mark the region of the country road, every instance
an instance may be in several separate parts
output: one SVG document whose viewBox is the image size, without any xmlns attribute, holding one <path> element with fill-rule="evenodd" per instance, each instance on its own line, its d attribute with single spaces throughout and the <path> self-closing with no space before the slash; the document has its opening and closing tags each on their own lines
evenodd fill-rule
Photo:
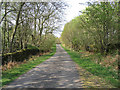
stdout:
<svg viewBox="0 0 120 90">
<path fill-rule="evenodd" d="M 22 75 L 17 79 L 8 85 L 5 86 L 5 88 L 82 88 L 82 86 L 79 77 L 80 79 L 79 73 L 76 67 L 76 65 L 72 60 L 65 50 L 58 44 L 59 45 L 55 45 L 57 46 L 55 55 L 50 58 L 37 66 L 31 70 L 26 73 Z"/>
</svg>

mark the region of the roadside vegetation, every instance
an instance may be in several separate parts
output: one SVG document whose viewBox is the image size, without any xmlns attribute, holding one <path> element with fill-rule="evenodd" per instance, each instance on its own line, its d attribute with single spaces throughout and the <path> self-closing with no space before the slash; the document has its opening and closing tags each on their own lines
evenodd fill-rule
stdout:
<svg viewBox="0 0 120 90">
<path fill-rule="evenodd" d="M 7 68 L 7 70 L 3 70 L 2 73 L 2 81 L 1 79 L 2 83 L 2 87 L 3 86 L 11 82 L 16 79 L 21 75 L 27 72 L 31 69 L 35 67 L 52 56 L 55 54 L 56 50 L 56 46 L 54 43 L 54 45 L 49 52 L 45 53 L 39 53 L 37 54 L 38 55 L 32 56 L 26 61 L 25 59 L 23 62 L 19 63 L 15 63 L 9 62 L 9 65 L 8 63 L 7 67 L 12 67 L 10 68 Z M 13 67 L 10 66 L 15 66 Z"/>
<path fill-rule="evenodd" d="M 93 3 L 88 2 L 88 6 L 85 10 L 81 11 L 79 11 L 83 13 L 79 16 L 78 16 L 69 22 L 65 24 L 64 29 L 60 38 L 61 41 L 63 46 L 73 51 L 68 51 L 68 52 L 76 63 L 80 64 L 79 65 L 87 70 L 93 74 L 103 78 L 108 82 L 113 85 L 117 87 L 120 87 L 119 78 L 119 67 L 120 63 L 119 58 L 120 58 L 119 54 L 120 46 L 120 39 L 119 41 L 120 35 L 119 24 L 120 6 L 119 8 L 120 2 L 91 2 Z"/>
<path fill-rule="evenodd" d="M 56 39 L 54 32 L 59 30 L 59 22 L 63 21 L 61 15 L 63 15 L 63 11 L 65 7 L 65 3 L 61 2 L 2 2 L 0 3 L 1 7 L 1 17 L 0 22 L 1 26 L 0 29 L 1 33 L 0 38 L 1 42 L 0 49 L 0 57 L 2 60 L 2 62 L 0 64 L 0 68 L 2 71 L 2 81 L 1 79 L 2 85 L 3 85 L 7 84 L 12 81 L 14 80 L 20 75 L 26 72 L 42 62 L 52 56 L 55 52 L 55 45 L 54 47 Z M 51 48 L 53 48 L 52 51 L 51 52 Z"/>
<path fill-rule="evenodd" d="M 19 77 L 22 74 L 33 68 L 37 65 L 49 58 L 55 53 L 55 43 L 62 44 L 64 48 L 70 55 L 73 60 L 81 67 L 93 74 L 104 79 L 108 83 L 116 87 L 120 87 L 119 76 L 120 76 L 119 72 L 120 59 L 119 61 L 120 55 L 119 57 L 120 51 L 120 17 L 119 19 L 120 13 L 120 1 L 118 2 L 112 1 L 114 2 L 91 2 L 93 3 L 88 2 L 88 7 L 84 10 L 79 12 L 83 13 L 79 16 L 78 16 L 69 22 L 65 24 L 64 29 L 61 35 L 60 39 L 55 37 L 54 32 L 57 32 L 61 27 L 60 22 L 62 22 L 63 18 L 64 11 L 66 4 L 62 2 L 1 2 L 1 17 L 0 22 L 1 26 L 0 29 L 1 33 L 0 37 L 2 42 L 0 46 L 0 56 L 3 62 L 0 65 L 0 69 L 4 70 L 2 71 L 2 85 L 5 85 Z"/>
<path fill-rule="evenodd" d="M 82 56 L 85 52 L 78 53 L 78 52 L 67 49 L 64 47 L 63 47 L 71 57 L 73 61 L 74 61 L 81 67 L 89 72 L 90 72 L 87 76 L 86 78 L 90 78 L 89 79 L 92 77 L 89 77 L 90 73 L 94 75 L 94 76 L 98 76 L 98 77 L 91 80 L 94 80 L 90 82 L 94 82 L 96 79 L 101 78 L 106 81 L 103 81 L 110 86 L 107 86 L 105 87 L 103 83 L 103 87 L 105 88 L 108 88 L 112 87 L 110 88 L 120 87 L 119 84 L 120 86 L 119 76 L 118 78 L 118 73 L 117 71 L 113 71 L 112 68 L 113 67 L 105 67 L 92 61 L 92 58 L 91 57 L 95 55 L 83 56 Z M 98 81 L 97 83 L 100 84 L 99 83 L 102 85 L 102 83 Z M 98 84 L 94 85 L 94 87 L 97 87 L 95 86 Z M 83 72 L 86 73 L 86 72 L 87 71 Z M 100 87 L 102 87 L 101 85 Z M 81 73 L 82 75 L 82 72 Z"/>
<path fill-rule="evenodd" d="M 1 47 L 2 51 L 1 54 L 3 55 L 7 53 L 12 53 L 18 51 L 16 50 L 27 49 L 28 47 L 28 45 L 36 46 L 37 47 L 41 50 L 42 50 L 46 51 L 50 49 L 55 40 L 54 31 L 60 30 L 59 29 L 59 25 L 54 24 L 57 22 L 58 23 L 63 20 L 61 16 L 63 12 L 65 4 L 62 2 L 9 2 L 1 2 L 1 13 L 2 13 L 0 21 L 1 26 L 0 28 L 2 36 L 2 49 Z"/>
<path fill-rule="evenodd" d="M 65 4 L 62 2 L 9 2 L 1 2 L 1 17 L 0 21 L 1 27 L 0 26 L 1 34 L 1 45 L 0 50 L 1 48 L 0 56 L 2 56 L 2 61 L 5 62 L 1 64 L 3 65 L 8 63 L 8 61 L 13 61 L 13 58 L 18 56 L 15 54 L 21 54 L 21 58 L 23 56 L 26 51 L 28 55 L 34 52 L 32 49 L 36 49 L 35 53 L 36 52 L 38 48 L 40 52 L 48 52 L 56 41 L 56 38 L 54 34 L 53 35 L 54 31 L 60 30 L 59 29 L 59 25 L 54 24 L 57 22 L 58 23 L 63 20 L 61 16 L 63 12 Z M 3 57 L 8 57 L 9 55 L 9 58 L 5 58 Z M 32 51 L 29 51 L 30 50 Z M 16 55 L 13 55 L 14 54 Z"/>
</svg>

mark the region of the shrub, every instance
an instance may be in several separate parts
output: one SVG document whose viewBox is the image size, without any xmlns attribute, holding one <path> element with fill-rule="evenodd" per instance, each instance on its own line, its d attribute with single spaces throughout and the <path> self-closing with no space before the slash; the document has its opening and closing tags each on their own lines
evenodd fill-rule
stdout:
<svg viewBox="0 0 120 90">
<path fill-rule="evenodd" d="M 29 59 L 27 58 L 31 55 L 35 55 L 40 52 L 44 52 L 43 51 L 39 51 L 39 49 L 25 49 L 27 50 L 23 49 L 18 51 L 17 52 L 9 53 L 2 55 L 2 65 L 4 65 L 11 61 L 13 62 L 14 61 L 19 62 L 23 62 L 24 60 L 25 59 Z"/>
</svg>

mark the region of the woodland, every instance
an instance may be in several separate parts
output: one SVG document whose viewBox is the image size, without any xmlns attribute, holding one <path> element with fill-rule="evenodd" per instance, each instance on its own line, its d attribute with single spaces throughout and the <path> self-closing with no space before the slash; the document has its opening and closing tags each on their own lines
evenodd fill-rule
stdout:
<svg viewBox="0 0 120 90">
<path fill-rule="evenodd" d="M 120 75 L 119 72 L 120 63 L 119 59 L 120 49 L 120 17 L 119 19 L 120 13 L 120 2 L 87 2 L 88 6 L 85 10 L 79 11 L 83 14 L 81 14 L 65 24 L 60 38 L 56 37 L 53 32 L 59 32 L 61 28 L 61 27 L 60 23 L 63 21 L 64 11 L 67 5 L 63 2 L 1 2 L 1 7 L 0 5 L 1 11 L 1 17 L 0 21 L 1 27 L 0 26 L 1 38 L 1 42 L 0 40 L 1 48 L 0 57 L 2 58 L 2 62 L 0 66 L 2 67 L 3 73 L 3 85 L 4 85 L 9 82 L 16 78 L 14 78 L 12 73 L 5 77 L 6 73 L 10 73 L 8 70 L 20 64 L 22 64 L 27 61 L 33 56 L 37 55 L 45 60 L 56 52 L 56 44 L 61 44 L 61 46 L 67 51 L 68 48 L 68 54 L 72 56 L 70 57 L 83 67 L 90 72 L 95 75 L 97 75 L 107 80 L 113 85 L 117 87 L 118 87 L 118 80 Z M 35 65 L 39 64 L 40 60 L 36 60 Z M 26 67 L 25 65 L 21 71 L 23 70 L 24 71 Z M 47 56 L 46 53 L 53 53 Z M 6 81 L 9 76 L 10 80 Z M 108 73 L 105 71 L 110 70 Z M 99 71 L 103 69 L 105 69 L 103 71 Z M 16 71 L 13 69 L 14 72 L 18 72 Z M 31 59 L 34 60 L 34 57 Z M 31 69 L 32 65 L 31 67 L 28 69 Z M 72 53 L 70 52 L 73 51 Z M 46 56 L 43 55 L 45 54 Z M 99 68 L 96 67 L 98 66 Z"/>
<path fill-rule="evenodd" d="M 64 29 L 61 35 L 60 40 L 61 40 L 64 47 L 68 47 L 66 48 L 76 52 L 77 52 L 77 54 L 73 52 L 68 52 L 73 58 L 75 61 L 77 63 L 85 68 L 90 72 L 94 74 L 103 77 L 107 77 L 105 78 L 109 80 L 111 79 L 111 83 L 115 84 L 116 82 L 117 81 L 113 80 L 110 78 L 114 78 L 115 75 L 116 77 L 116 80 L 119 80 L 119 76 L 120 60 L 119 54 L 120 56 L 120 17 L 119 19 L 120 13 L 120 2 L 94 2 L 92 3 L 88 2 L 88 6 L 89 5 L 85 10 L 79 12 L 83 12 L 81 13 L 83 14 L 76 17 L 69 22 L 65 24 Z M 107 74 L 107 70 L 105 71 L 104 69 L 100 69 L 100 67 L 111 68 L 111 69 L 109 70 L 117 73 L 113 75 L 109 73 L 108 72 L 108 76 L 111 75 L 109 79 L 108 79 Z M 97 69 L 97 65 L 100 65 L 99 69 L 98 67 Z M 95 63 L 95 66 L 92 64 Z"/>
<path fill-rule="evenodd" d="M 19 58 L 23 56 L 24 57 L 29 52 L 30 55 L 32 52 L 38 52 L 38 49 L 41 52 L 45 52 L 50 51 L 51 48 L 55 42 L 56 37 L 55 36 L 53 33 L 53 32 L 58 31 L 60 26 L 57 24 L 55 24 L 61 22 L 62 18 L 62 16 L 65 5 L 63 2 L 23 2 L 1 2 L 1 18 L 0 22 L 1 26 L 1 35 L 2 41 L 1 39 L 2 44 L 1 51 L 2 59 L 2 64 L 4 64 L 10 61 L 14 61 L 13 58 L 14 56 L 16 62 L 16 57 L 20 56 Z M 37 49 L 37 50 L 33 50 L 33 49 Z M 28 50 L 28 52 L 26 51 Z M 23 53 L 24 52 L 26 53 Z M 22 59 L 23 61 L 23 58 Z"/>
</svg>

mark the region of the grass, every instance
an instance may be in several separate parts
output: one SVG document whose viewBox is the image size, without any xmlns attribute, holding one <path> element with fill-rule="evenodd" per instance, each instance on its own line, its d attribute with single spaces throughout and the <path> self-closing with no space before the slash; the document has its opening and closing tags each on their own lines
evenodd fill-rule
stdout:
<svg viewBox="0 0 120 90">
<path fill-rule="evenodd" d="M 13 67 L 13 68 L 6 71 L 3 71 L 2 74 L 2 86 L 3 86 L 11 82 L 16 79 L 21 75 L 27 72 L 31 69 L 35 67 L 41 63 L 49 58 L 55 54 L 56 50 L 56 46 L 55 44 L 52 48 L 52 50 L 49 54 L 38 57 L 34 60 L 31 60 L 25 63 L 20 65 L 17 67 Z"/>
<path fill-rule="evenodd" d="M 28 49 L 39 49 L 37 47 L 29 44 L 27 46 Z"/>
<path fill-rule="evenodd" d="M 79 72 L 80 76 L 80 80 L 82 83 L 82 87 L 85 88 L 117 88 L 113 86 L 113 85 L 106 83 L 107 82 L 103 79 L 99 77 L 92 74 L 86 70 L 81 67 L 77 65 L 77 68 Z"/>
<path fill-rule="evenodd" d="M 81 57 L 81 54 L 77 52 L 73 51 L 70 50 L 65 48 L 65 47 L 62 46 L 67 52 L 76 63 L 80 66 L 88 71 L 94 75 L 98 76 L 102 78 L 108 83 L 109 83 L 114 86 L 116 87 L 120 87 L 119 84 L 120 86 L 120 82 L 118 77 L 118 73 L 115 72 L 110 70 L 110 68 L 104 67 L 99 64 L 94 63 L 91 59 L 92 58 L 86 57 Z"/>
</svg>

